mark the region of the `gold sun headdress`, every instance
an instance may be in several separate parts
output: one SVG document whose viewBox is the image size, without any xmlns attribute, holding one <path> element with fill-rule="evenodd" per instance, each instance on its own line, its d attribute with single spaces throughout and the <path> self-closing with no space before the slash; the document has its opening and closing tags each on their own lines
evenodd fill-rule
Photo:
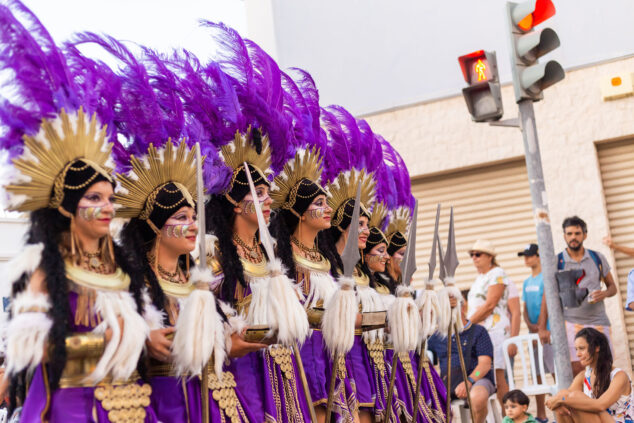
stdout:
<svg viewBox="0 0 634 423">
<path fill-rule="evenodd" d="M 272 207 L 288 210 L 299 218 L 315 197 L 321 194 L 326 194 L 326 190 L 320 185 L 322 170 L 322 158 L 317 148 L 314 147 L 308 150 L 301 149 L 297 151 L 294 158 L 286 162 L 283 169 L 278 176 L 275 177 L 273 186 L 270 195 L 273 201 Z"/>
<path fill-rule="evenodd" d="M 384 202 L 381 201 L 374 204 L 368 224 L 370 231 L 366 244 L 368 249 L 382 242 L 388 242 L 386 237 L 381 228 L 388 214 L 388 209 Z"/>
<path fill-rule="evenodd" d="M 254 169 L 250 169 L 254 184 L 257 185 L 263 182 L 269 185 L 268 176 L 272 173 L 271 168 L 271 151 L 269 143 L 268 135 L 261 136 L 261 148 L 259 152 L 255 145 L 253 138 L 254 132 L 260 130 L 249 127 L 244 135 L 237 131 L 233 140 L 220 148 L 220 155 L 226 165 L 230 167 L 232 171 L 232 177 L 230 183 L 224 192 L 225 196 L 229 202 L 236 205 L 241 198 L 237 199 L 232 194 L 239 192 L 236 197 L 242 197 L 249 192 L 249 186 L 244 167 L 245 162 Z"/>
<path fill-rule="evenodd" d="M 174 212 L 178 206 L 188 205 L 194 207 L 197 199 L 196 182 L 196 166 L 195 162 L 196 150 L 188 148 L 185 139 L 181 141 L 175 152 L 173 143 L 169 139 L 164 148 L 159 150 L 151 144 L 148 149 L 147 155 L 141 159 L 131 155 L 130 162 L 133 169 L 127 174 L 116 174 L 124 191 L 116 194 L 116 198 L 121 207 L 117 212 L 118 216 L 129 218 L 136 217 L 147 222 L 155 207 Z M 157 199 L 158 193 L 170 183 L 174 184 L 183 196 L 172 204 L 161 204 Z"/>
<path fill-rule="evenodd" d="M 390 255 L 407 245 L 408 234 L 407 233 L 411 219 L 411 212 L 409 208 L 404 206 L 400 206 L 392 212 L 392 216 L 386 232 L 386 236 L 389 244 L 388 247 L 388 252 Z"/>
<path fill-rule="evenodd" d="M 350 213 L 346 213 L 346 205 L 354 200 L 356 196 L 357 186 L 361 183 L 361 213 L 370 216 L 367 207 L 371 206 L 374 199 L 376 183 L 371 172 L 367 174 L 365 169 L 358 170 L 353 168 L 353 169 L 338 174 L 336 179 L 328 186 L 329 193 L 328 204 L 333 210 L 332 226 L 339 227 L 345 217 L 351 220 L 351 216 L 352 207 L 350 207 Z"/>
<path fill-rule="evenodd" d="M 90 119 L 80 107 L 77 112 L 68 114 L 63 108 L 55 120 L 43 119 L 38 133 L 34 136 L 23 135 L 24 149 L 23 154 L 13 160 L 14 166 L 20 172 L 19 179 L 5 187 L 10 197 L 8 209 L 15 211 L 32 211 L 47 207 L 60 209 L 64 198 L 64 190 L 80 190 L 86 188 L 99 174 L 112 183 L 111 168 L 107 166 L 112 146 L 106 139 L 106 126 L 101 126 L 94 113 Z M 69 183 L 66 176 L 70 172 L 84 172 L 89 166 L 94 171 L 89 178 L 75 185 Z M 83 162 L 79 167 L 73 165 Z"/>
</svg>

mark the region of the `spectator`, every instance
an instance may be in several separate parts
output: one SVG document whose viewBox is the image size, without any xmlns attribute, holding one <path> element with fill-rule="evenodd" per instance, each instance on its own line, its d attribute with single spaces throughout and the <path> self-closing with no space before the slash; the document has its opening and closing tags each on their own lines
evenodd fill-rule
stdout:
<svg viewBox="0 0 634 423">
<path fill-rule="evenodd" d="M 564 219 L 562 226 L 567 248 L 558 255 L 558 270 L 584 269 L 585 275 L 579 283 L 579 287 L 588 289 L 589 293 L 587 299 L 579 307 L 564 309 L 564 318 L 573 373 L 576 375 L 582 371 L 583 367 L 576 357 L 574 346 L 575 334 L 584 327 L 593 327 L 606 335 L 611 348 L 611 331 L 610 322 L 605 311 L 604 299 L 613 296 L 618 292 L 610 271 L 610 267 L 606 259 L 601 253 L 584 248 L 583 243 L 587 237 L 587 225 L 581 218 L 574 216 Z M 538 324 L 540 333 L 546 334 L 547 310 L 540 317 Z M 549 336 L 540 336 L 542 343 L 550 343 Z M 601 284 L 602 280 L 607 288 L 602 291 Z"/>
<path fill-rule="evenodd" d="M 541 265 L 538 248 L 537 244 L 529 244 L 523 251 L 518 252 L 518 256 L 524 258 L 525 265 L 531 269 L 531 276 L 525 279 L 523 286 L 522 295 L 524 303 L 523 312 L 523 316 L 530 333 L 538 333 L 538 322 L 540 314 L 546 310 L 543 276 L 541 270 Z M 547 373 L 554 373 L 554 357 L 551 344 L 543 344 L 543 353 L 544 371 Z M 542 423 L 547 421 L 545 406 L 545 395 L 536 395 L 537 411 L 537 420 Z M 537 379 L 538 383 L 542 383 L 542 379 L 539 366 L 537 368 Z M 534 348 L 535 361 L 537 364 L 537 348 Z M 550 328 L 547 322 L 546 327 L 549 332 Z"/>
<path fill-rule="evenodd" d="M 634 268 L 628 273 L 627 284 L 627 288 L 626 311 L 634 311 Z M 610 236 L 606 236 L 603 240 L 604 244 L 608 246 L 611 249 L 633 257 L 634 257 L 634 248 L 630 247 L 623 246 L 615 243 Z"/>
<path fill-rule="evenodd" d="M 520 390 L 511 390 L 503 397 L 503 404 L 506 415 L 502 423 L 538 423 L 538 422 L 527 410 L 530 402 L 529 397 Z"/>
<path fill-rule="evenodd" d="M 521 323 L 521 311 L 520 298 L 518 290 L 514 283 L 510 282 L 507 288 L 509 293 L 507 305 L 509 321 L 510 321 L 510 337 L 518 336 L 519 334 Z M 511 366 L 514 362 L 514 358 L 517 353 L 517 346 L 513 344 L 509 346 L 509 355 L 511 359 Z"/>
<path fill-rule="evenodd" d="M 510 324 L 507 312 L 509 292 L 508 286 L 512 283 L 504 271 L 495 260 L 496 253 L 492 244 L 485 240 L 478 240 L 471 249 L 470 253 L 473 263 L 479 273 L 470 289 L 468 297 L 469 301 L 468 318 L 473 324 L 481 324 L 488 332 L 494 347 L 494 359 L 495 379 L 497 383 L 497 393 L 500 404 L 502 404 L 502 399 L 508 390 L 508 386 L 505 376 L 505 363 L 502 344 L 510 335 Z"/>
<path fill-rule="evenodd" d="M 575 335 L 575 347 L 578 360 L 585 368 L 585 373 L 578 373 L 569 388 L 560 392 L 547 400 L 547 406 L 555 412 L 559 423 L 579 422 L 584 423 L 596 423 L 611 422 L 624 423 L 634 421 L 634 395 L 630 378 L 624 370 L 613 368 L 613 359 L 607 336 L 593 328 L 583 328 Z"/>
<path fill-rule="evenodd" d="M 466 319 L 466 313 L 468 308 L 467 299 L 468 290 L 462 291 L 464 299 L 461 310 L 461 314 L 464 328 L 460 335 L 465 365 L 468 376 L 466 383 L 470 389 L 470 395 L 475 419 L 475 423 L 482 423 L 486 420 L 488 399 L 495 391 L 495 382 L 492 364 L 493 360 L 493 346 L 485 328 L 477 324 L 473 324 Z M 452 378 L 450 390 L 452 397 L 466 399 L 466 386 L 462 376 L 455 335 L 453 335 L 451 346 L 451 366 Z M 438 357 L 442 376 L 445 381 L 447 380 L 448 361 L 447 338 L 436 334 L 429 338 L 428 349 Z M 451 298 L 451 306 L 456 307 L 457 299 Z"/>
</svg>

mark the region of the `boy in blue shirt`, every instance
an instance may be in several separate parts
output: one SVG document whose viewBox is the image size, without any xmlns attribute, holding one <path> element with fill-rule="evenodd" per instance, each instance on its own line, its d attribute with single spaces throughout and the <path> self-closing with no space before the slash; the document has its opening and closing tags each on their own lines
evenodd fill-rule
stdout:
<svg viewBox="0 0 634 423">
<path fill-rule="evenodd" d="M 518 253 L 518 256 L 524 258 L 525 265 L 531 269 L 531 276 L 525 279 L 523 286 L 523 292 L 522 296 L 524 301 L 523 316 L 530 333 L 538 333 L 538 324 L 539 317 L 542 312 L 542 306 L 545 307 L 544 294 L 544 286 L 538 249 L 537 244 L 528 244 L 524 250 Z M 548 373 L 553 373 L 554 365 L 554 358 L 551 344 L 543 343 L 544 365 L 544 370 Z M 537 413 L 537 420 L 543 422 L 547 421 L 545 407 L 544 403 L 545 399 L 545 395 L 536 395 Z M 538 381 L 541 383 L 541 378 L 539 366 L 537 372 Z M 537 363 L 537 348 L 534 348 L 535 354 Z M 546 329 L 550 330 L 549 324 Z"/>
</svg>

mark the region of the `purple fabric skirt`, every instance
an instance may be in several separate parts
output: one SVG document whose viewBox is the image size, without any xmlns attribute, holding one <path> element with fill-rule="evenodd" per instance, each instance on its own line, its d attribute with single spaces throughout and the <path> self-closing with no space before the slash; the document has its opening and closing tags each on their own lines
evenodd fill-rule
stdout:
<svg viewBox="0 0 634 423">
<path fill-rule="evenodd" d="M 196 377 L 183 382 L 181 378 L 169 377 L 153 377 L 150 382 L 153 389 L 152 404 L 158 419 L 162 422 L 180 422 L 199 423 L 203 421 L 202 416 L 201 389 L 200 378 Z M 213 399 L 213 392 L 209 391 L 209 416 L 211 422 L 230 421 L 232 421 L 219 406 L 218 402 Z M 236 390 L 239 404 L 238 409 L 239 421 L 246 423 L 255 422 L 255 418 L 245 406 L 244 400 Z"/>
<path fill-rule="evenodd" d="M 363 340 L 362 335 L 355 335 L 354 342 L 352 349 L 346 356 L 346 366 L 348 375 L 351 380 L 352 388 L 355 392 L 360 410 L 373 410 L 375 406 L 375 396 L 376 388 L 374 382 L 373 373 L 366 345 Z"/>
<path fill-rule="evenodd" d="M 78 388 L 60 388 L 51 394 L 50 407 L 47 415 L 49 423 L 109 423 L 108 413 L 94 397 L 94 387 L 80 387 Z M 42 368 L 40 364 L 35 371 L 22 411 L 20 422 L 31 423 L 42 422 L 41 416 L 47 406 L 47 392 L 42 373 Z M 145 423 L 153 423 L 159 421 L 151 408 L 147 406 Z"/>
<path fill-rule="evenodd" d="M 267 422 L 274 421 L 274 415 L 269 415 L 265 420 L 265 404 L 274 401 L 271 387 L 268 376 L 264 371 L 262 352 L 258 351 L 247 354 L 243 357 L 231 359 L 230 363 L 226 370 L 232 372 L 236 381 L 236 392 L 240 398 L 245 399 L 245 404 L 247 409 L 251 410 L 255 422 Z"/>
<path fill-rule="evenodd" d="M 446 401 L 447 397 L 446 388 L 440 376 L 432 364 L 428 362 L 427 370 L 423 370 L 423 377 L 421 383 L 421 396 L 425 398 L 425 402 L 432 413 L 438 416 L 445 416 L 446 412 Z M 417 375 L 418 371 L 419 355 L 413 352 L 410 355 L 414 374 Z"/>
<path fill-rule="evenodd" d="M 312 400 L 315 406 L 320 406 L 325 408 L 327 404 L 330 380 L 332 373 L 333 365 L 333 361 L 329 356 L 323 338 L 322 332 L 318 330 L 313 330 L 311 335 L 306 341 L 300 350 L 300 352 Z M 349 374 L 345 371 L 347 376 L 343 381 L 338 377 L 335 382 L 335 392 L 337 393 L 334 399 L 332 410 L 339 416 L 338 420 L 347 421 L 352 421 L 354 413 L 357 407 L 356 396 L 352 386 Z"/>
</svg>

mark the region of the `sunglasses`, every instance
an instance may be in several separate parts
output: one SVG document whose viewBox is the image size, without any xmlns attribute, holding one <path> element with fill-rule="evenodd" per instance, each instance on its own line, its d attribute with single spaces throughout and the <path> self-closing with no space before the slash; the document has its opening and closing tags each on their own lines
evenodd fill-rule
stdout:
<svg viewBox="0 0 634 423">
<path fill-rule="evenodd" d="M 470 255 L 472 258 L 475 257 L 479 257 L 483 254 L 479 252 L 471 252 Z"/>
</svg>

